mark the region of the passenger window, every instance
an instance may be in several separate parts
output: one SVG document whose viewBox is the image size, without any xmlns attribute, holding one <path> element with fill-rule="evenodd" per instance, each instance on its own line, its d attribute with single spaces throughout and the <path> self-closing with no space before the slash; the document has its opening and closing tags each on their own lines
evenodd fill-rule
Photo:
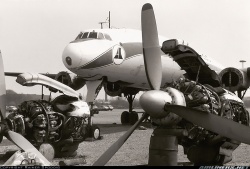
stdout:
<svg viewBox="0 0 250 169">
<path fill-rule="evenodd" d="M 88 38 L 93 38 L 97 39 L 97 32 L 90 32 Z"/>
<path fill-rule="evenodd" d="M 98 39 L 104 39 L 104 35 L 101 33 L 98 34 Z"/>
<path fill-rule="evenodd" d="M 111 40 L 112 40 L 110 36 L 108 34 L 104 34 L 106 39 Z"/>
</svg>

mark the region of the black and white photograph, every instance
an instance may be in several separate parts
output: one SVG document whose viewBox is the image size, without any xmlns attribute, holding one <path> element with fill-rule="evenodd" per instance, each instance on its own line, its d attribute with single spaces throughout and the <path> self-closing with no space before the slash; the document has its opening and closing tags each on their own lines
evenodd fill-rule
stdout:
<svg viewBox="0 0 250 169">
<path fill-rule="evenodd" d="M 202 169 L 208 167 L 235 167 L 244 169 L 250 165 L 250 82 L 250 0 L 244 0 L 132 0 L 0 0 L 0 166 L 138 166 L 198 166 Z"/>
</svg>

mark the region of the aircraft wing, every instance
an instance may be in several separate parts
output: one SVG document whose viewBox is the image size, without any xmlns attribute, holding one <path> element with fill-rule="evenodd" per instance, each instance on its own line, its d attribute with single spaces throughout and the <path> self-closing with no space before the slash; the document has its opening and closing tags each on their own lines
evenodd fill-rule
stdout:
<svg viewBox="0 0 250 169">
<path fill-rule="evenodd" d="M 162 48 L 161 48 L 164 53 L 167 54 L 171 55 L 173 58 L 182 69 L 186 71 L 186 72 L 185 76 L 191 80 L 196 81 L 200 82 L 198 83 L 208 84 L 214 87 L 218 87 L 221 86 L 220 79 L 217 73 L 208 66 L 208 65 L 197 52 L 182 41 L 182 42 L 176 39 L 173 39 L 163 42 Z"/>
<path fill-rule="evenodd" d="M 39 85 L 43 85 L 53 90 L 62 92 L 63 93 L 69 96 L 75 97 L 77 98 L 79 97 L 79 93 L 74 90 L 68 86 L 61 83 L 55 80 L 45 76 L 41 74 L 35 73 L 22 73 L 24 74 L 19 74 L 17 77 L 16 82 L 22 85 L 23 86 L 30 86 Z"/>
<path fill-rule="evenodd" d="M 5 72 L 5 76 L 17 77 L 19 75 L 24 73 L 22 72 Z M 55 79 L 55 78 L 57 74 L 42 73 L 41 73 L 40 74 L 44 75 L 53 79 Z"/>
</svg>

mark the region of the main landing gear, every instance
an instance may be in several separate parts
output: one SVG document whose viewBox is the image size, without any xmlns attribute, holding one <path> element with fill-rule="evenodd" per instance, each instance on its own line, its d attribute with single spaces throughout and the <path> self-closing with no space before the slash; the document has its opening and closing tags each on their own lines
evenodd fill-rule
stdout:
<svg viewBox="0 0 250 169">
<path fill-rule="evenodd" d="M 121 123 L 125 125 L 126 124 L 131 124 L 131 125 L 135 124 L 138 120 L 138 113 L 134 111 L 132 111 L 133 109 L 133 102 L 136 94 L 126 94 L 125 96 L 129 104 L 129 111 L 126 111 L 122 112 L 121 117 Z"/>
</svg>

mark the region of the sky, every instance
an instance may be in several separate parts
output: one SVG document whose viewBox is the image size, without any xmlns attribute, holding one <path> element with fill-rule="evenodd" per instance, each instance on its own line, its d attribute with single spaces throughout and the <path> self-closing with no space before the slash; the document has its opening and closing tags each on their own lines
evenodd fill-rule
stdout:
<svg viewBox="0 0 250 169">
<path fill-rule="evenodd" d="M 62 53 L 65 46 L 71 41 L 75 39 L 79 32 L 86 29 L 97 28 L 101 27 L 100 22 L 106 21 L 110 10 L 111 16 L 111 28 L 122 28 L 141 29 L 141 9 L 144 3 L 152 3 L 154 10 L 159 34 L 168 38 L 183 39 L 193 48 L 199 53 L 211 57 L 225 66 L 239 68 L 243 67 L 239 60 L 246 60 L 244 67 L 250 66 L 250 52 L 249 48 L 250 42 L 250 0 L 0 0 L 0 48 L 3 58 L 5 71 L 12 72 L 56 73 L 60 71 L 67 71 L 62 62 Z M 10 77 L 6 77 L 6 87 L 19 93 L 38 94 L 41 92 L 41 87 L 23 87 L 15 82 L 16 78 Z M 85 95 L 86 91 L 86 87 L 78 91 Z M 103 90 L 99 97 L 104 97 Z M 108 28 L 107 23 L 102 26 Z"/>
</svg>

